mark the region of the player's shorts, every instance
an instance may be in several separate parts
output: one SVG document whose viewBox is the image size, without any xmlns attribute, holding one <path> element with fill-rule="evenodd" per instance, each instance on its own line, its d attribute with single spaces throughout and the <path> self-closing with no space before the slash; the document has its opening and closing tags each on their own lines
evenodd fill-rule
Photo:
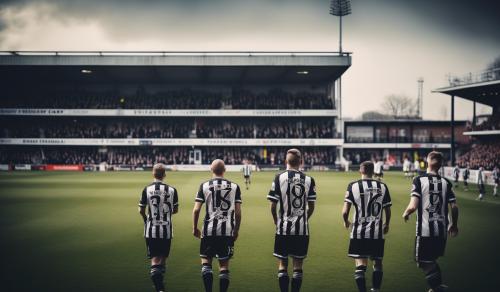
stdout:
<svg viewBox="0 0 500 292">
<path fill-rule="evenodd" d="M 274 250 L 273 255 L 278 258 L 283 259 L 287 259 L 288 257 L 297 258 L 305 258 L 307 257 L 309 241 L 309 236 L 303 235 L 280 235 L 276 234 L 275 239 Z"/>
<path fill-rule="evenodd" d="M 163 256 L 164 257 L 168 257 L 170 252 L 171 244 L 171 239 L 148 238 L 147 238 L 146 237 L 146 242 L 147 254 L 148 258 Z"/>
<path fill-rule="evenodd" d="M 485 188 L 484 184 L 480 184 L 478 185 L 479 193 L 484 194 L 485 194 Z"/>
<path fill-rule="evenodd" d="M 458 177 L 455 177 L 454 181 L 457 183 L 458 183 L 459 179 Z"/>
<path fill-rule="evenodd" d="M 200 249 L 200 258 L 212 258 L 216 257 L 220 260 L 227 260 L 231 258 L 234 254 L 234 238 L 230 236 L 209 236 L 201 238 Z"/>
<path fill-rule="evenodd" d="M 446 238 L 442 237 L 423 237 L 417 236 L 415 243 L 415 261 L 418 262 L 431 263 L 436 261 L 440 257 L 444 255 L 446 244 Z"/>
<path fill-rule="evenodd" d="M 244 175 L 245 180 L 246 179 L 250 178 L 250 175 Z"/>
<path fill-rule="evenodd" d="M 468 184 L 468 183 L 467 179 L 464 179 L 464 185 L 467 186 Z"/>
<path fill-rule="evenodd" d="M 352 258 L 363 258 L 378 259 L 382 259 L 384 255 L 384 251 L 385 239 L 350 239 L 350 243 L 348 252 L 348 256 Z"/>
<path fill-rule="evenodd" d="M 494 183 L 498 185 L 500 183 L 500 179 L 496 179 L 495 178 Z"/>
</svg>

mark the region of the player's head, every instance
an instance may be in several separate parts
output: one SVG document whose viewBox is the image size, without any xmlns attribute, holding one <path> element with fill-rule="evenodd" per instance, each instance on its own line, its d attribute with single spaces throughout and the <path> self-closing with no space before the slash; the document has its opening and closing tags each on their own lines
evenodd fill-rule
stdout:
<svg viewBox="0 0 500 292">
<path fill-rule="evenodd" d="M 427 156 L 427 160 L 428 168 L 433 171 L 437 171 L 442 167 L 443 161 L 443 155 L 441 152 L 435 151 L 431 151 Z"/>
<path fill-rule="evenodd" d="M 215 159 L 211 164 L 211 170 L 214 175 L 222 177 L 224 174 L 226 170 L 224 161 L 220 159 Z"/>
<path fill-rule="evenodd" d="M 374 163 L 371 161 L 365 161 L 360 164 L 360 168 L 359 170 L 361 174 L 368 177 L 372 177 L 374 173 Z"/>
<path fill-rule="evenodd" d="M 161 163 L 158 163 L 153 166 L 153 172 L 152 170 L 153 176 L 153 177 L 157 179 L 162 180 L 165 178 L 166 174 L 166 169 L 165 165 Z"/>
<path fill-rule="evenodd" d="M 302 158 L 301 152 L 297 149 L 293 148 L 288 150 L 286 156 L 286 161 L 287 165 L 291 168 L 298 169 L 301 165 L 303 161 Z"/>
</svg>

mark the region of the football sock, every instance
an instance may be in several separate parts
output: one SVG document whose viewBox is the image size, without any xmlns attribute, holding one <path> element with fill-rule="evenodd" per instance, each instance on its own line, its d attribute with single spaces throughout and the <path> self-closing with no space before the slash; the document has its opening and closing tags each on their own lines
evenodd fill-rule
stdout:
<svg viewBox="0 0 500 292">
<path fill-rule="evenodd" d="M 301 287 L 303 275 L 303 271 L 300 269 L 295 269 L 293 273 L 291 284 L 291 292 L 299 292 Z"/>
<path fill-rule="evenodd" d="M 202 266 L 201 272 L 205 289 L 206 292 L 212 292 L 213 278 L 212 266 L 210 264 L 204 263 Z"/>
<path fill-rule="evenodd" d="M 287 271 L 288 270 L 279 270 L 278 275 L 279 284 L 280 290 L 282 292 L 288 292 L 289 282 L 289 277 Z"/>
<path fill-rule="evenodd" d="M 366 285 L 365 278 L 366 266 L 362 265 L 358 266 L 357 266 L 355 271 L 354 276 L 358 289 L 361 292 L 366 292 Z"/>
<path fill-rule="evenodd" d="M 376 289 L 380 289 L 381 287 L 383 275 L 383 272 L 382 267 L 374 265 L 373 268 L 372 284 L 372 288 Z"/>
<path fill-rule="evenodd" d="M 229 285 L 230 281 L 229 274 L 229 270 L 221 270 L 219 275 L 220 287 L 220 292 L 227 292 Z"/>
<path fill-rule="evenodd" d="M 163 283 L 165 268 L 163 265 L 153 265 L 151 266 L 150 275 L 151 279 L 155 287 L 156 291 L 164 291 L 164 283 Z"/>
<path fill-rule="evenodd" d="M 431 288 L 435 291 L 440 291 L 442 290 L 438 287 L 442 284 L 442 280 L 441 271 L 439 265 L 436 263 L 433 269 L 430 270 L 426 275 L 426 279 L 429 286 Z"/>
</svg>

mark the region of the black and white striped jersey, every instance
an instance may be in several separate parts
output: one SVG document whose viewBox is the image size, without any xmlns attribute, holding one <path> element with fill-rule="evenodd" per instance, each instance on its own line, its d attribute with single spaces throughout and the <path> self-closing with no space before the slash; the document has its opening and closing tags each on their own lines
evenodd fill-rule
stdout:
<svg viewBox="0 0 500 292">
<path fill-rule="evenodd" d="M 223 178 L 215 178 L 201 184 L 195 200 L 198 202 L 205 203 L 206 207 L 206 213 L 202 233 L 202 237 L 217 236 L 233 236 L 233 232 L 235 225 L 235 204 L 242 204 L 240 187 L 236 184 Z"/>
<path fill-rule="evenodd" d="M 456 201 L 455 195 L 452 189 L 452 183 L 447 179 L 438 175 L 430 173 L 427 173 L 416 177 L 413 181 L 411 196 L 419 197 L 419 202 L 417 212 L 416 235 L 423 237 L 446 237 L 449 222 L 448 215 L 448 204 Z"/>
<path fill-rule="evenodd" d="M 253 166 L 246 164 L 248 165 L 244 165 L 243 168 L 243 175 L 246 176 L 250 176 L 251 174 L 252 169 L 250 168 Z"/>
<path fill-rule="evenodd" d="M 353 205 L 355 210 L 353 217 L 352 228 L 350 238 L 355 239 L 383 239 L 383 221 L 382 214 L 383 209 L 392 205 L 389 189 L 385 183 L 371 179 L 362 179 L 349 184 L 346 193 L 344 201 Z"/>
<path fill-rule="evenodd" d="M 274 180 L 270 191 L 267 197 L 269 201 L 277 202 L 279 206 L 278 218 L 276 232 L 279 235 L 309 235 L 309 230 L 307 212 L 307 202 L 312 202 L 316 201 L 316 192 L 314 179 L 297 170 L 288 170 L 281 173 L 277 174 Z"/>
<path fill-rule="evenodd" d="M 178 206 L 178 195 L 176 189 L 160 181 L 156 180 L 154 182 L 144 188 L 140 199 L 139 206 L 147 208 L 147 219 L 144 230 L 144 234 L 145 238 L 169 239 L 173 237 L 172 214 L 175 206 Z"/>
</svg>

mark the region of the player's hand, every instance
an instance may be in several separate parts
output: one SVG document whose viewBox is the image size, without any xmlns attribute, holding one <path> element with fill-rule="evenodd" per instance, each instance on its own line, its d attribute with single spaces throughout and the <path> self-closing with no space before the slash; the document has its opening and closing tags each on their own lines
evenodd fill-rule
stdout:
<svg viewBox="0 0 500 292">
<path fill-rule="evenodd" d="M 386 234 L 389 232 L 389 225 L 385 224 L 383 226 L 383 233 Z"/>
<path fill-rule="evenodd" d="M 458 234 L 458 227 L 454 225 L 450 225 L 448 229 L 448 232 L 449 236 L 454 237 L 456 237 Z"/>
<path fill-rule="evenodd" d="M 235 230 L 233 232 L 233 238 L 235 242 L 237 240 L 239 235 L 239 231 Z"/>
<path fill-rule="evenodd" d="M 351 227 L 351 222 L 349 220 L 345 220 L 347 221 L 344 221 L 344 227 L 347 229 L 349 229 L 350 225 Z"/>
<path fill-rule="evenodd" d="M 409 219 L 409 215 L 405 213 L 404 213 L 402 217 L 403 217 L 403 218 L 406 223 Z"/>
<path fill-rule="evenodd" d="M 201 237 L 201 233 L 199 229 L 198 228 L 194 228 L 193 230 L 193 234 L 196 238 L 200 238 Z"/>
</svg>

